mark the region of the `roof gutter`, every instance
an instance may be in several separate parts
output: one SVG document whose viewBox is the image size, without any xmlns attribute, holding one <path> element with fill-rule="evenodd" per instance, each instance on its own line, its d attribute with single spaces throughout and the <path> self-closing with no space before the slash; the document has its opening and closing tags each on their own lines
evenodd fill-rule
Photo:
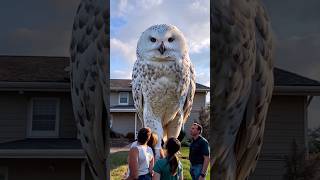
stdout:
<svg viewBox="0 0 320 180">
<path fill-rule="evenodd" d="M 115 92 L 131 91 L 130 92 L 133 90 L 130 88 L 110 88 L 110 91 Z M 211 90 L 209 89 L 200 88 L 196 89 L 196 92 L 208 92 Z"/>
<path fill-rule="evenodd" d="M 85 158 L 84 150 L 80 149 L 32 149 L 1 149 L 0 152 L 0 158 L 58 158 L 77 159 L 81 159 Z"/>
<path fill-rule="evenodd" d="M 273 94 L 276 95 L 305 95 L 320 96 L 320 86 L 275 86 L 274 89 Z"/>
<path fill-rule="evenodd" d="M 49 91 L 58 92 L 69 92 L 70 90 L 70 83 L 68 82 L 8 82 L 0 81 L 0 91 Z"/>
</svg>

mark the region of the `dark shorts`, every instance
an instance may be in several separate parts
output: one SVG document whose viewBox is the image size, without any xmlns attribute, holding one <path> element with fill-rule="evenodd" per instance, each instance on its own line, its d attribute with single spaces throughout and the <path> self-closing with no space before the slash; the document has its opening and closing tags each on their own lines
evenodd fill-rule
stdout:
<svg viewBox="0 0 320 180">
<path fill-rule="evenodd" d="M 150 174 L 149 173 L 145 175 L 140 175 L 138 179 L 139 180 L 151 180 L 152 178 Z"/>
<path fill-rule="evenodd" d="M 202 164 L 198 164 L 196 165 L 192 165 L 190 168 L 190 172 L 192 179 L 193 180 L 198 180 L 198 179 L 200 176 L 202 169 Z"/>
</svg>

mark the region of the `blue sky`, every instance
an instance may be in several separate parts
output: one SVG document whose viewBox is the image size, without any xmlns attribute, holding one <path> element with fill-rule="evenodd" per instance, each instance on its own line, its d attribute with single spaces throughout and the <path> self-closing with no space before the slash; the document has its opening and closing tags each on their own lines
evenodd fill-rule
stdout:
<svg viewBox="0 0 320 180">
<path fill-rule="evenodd" d="M 111 50 L 110 63 L 110 74 L 111 78 L 123 78 L 127 79 L 131 78 L 131 73 L 133 64 L 136 59 L 135 49 L 138 39 L 143 31 L 152 25 L 157 24 L 172 24 L 178 27 L 184 34 L 187 40 L 189 47 L 191 60 L 195 67 L 196 75 L 196 81 L 206 86 L 210 86 L 210 20 L 209 12 L 210 12 L 209 0 L 143 0 L 139 1 L 121 0 L 110 0 L 110 46 Z"/>
<path fill-rule="evenodd" d="M 170 23 L 179 27 L 186 37 L 191 45 L 191 57 L 197 72 L 197 81 L 208 86 L 209 84 L 209 0 L 110 0 L 111 18 L 111 78 L 130 78 L 132 64 L 135 59 L 135 52 L 136 42 L 142 32 L 148 27 L 156 23 Z M 0 8 L 0 22 L 5 25 L 0 30 L 0 55 L 63 56 L 69 56 L 70 37 L 75 13 L 80 0 L 51 0 L 47 1 L 35 0 L 23 1 L 19 0 L 2 0 Z M 270 15 L 274 33 L 276 37 L 275 66 L 320 81 L 320 21 L 319 0 L 308 0 L 308 3 L 300 0 L 283 1 L 273 0 L 263 0 Z M 315 97 L 309 107 L 309 127 L 320 126 L 320 97 Z"/>
</svg>

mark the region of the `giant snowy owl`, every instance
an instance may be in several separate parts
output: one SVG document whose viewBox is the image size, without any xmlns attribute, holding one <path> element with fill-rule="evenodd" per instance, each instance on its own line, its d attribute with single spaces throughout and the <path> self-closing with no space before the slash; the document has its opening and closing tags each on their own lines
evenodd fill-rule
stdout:
<svg viewBox="0 0 320 180">
<path fill-rule="evenodd" d="M 263 141 L 263 137 L 268 108 L 271 100 L 273 88 L 273 44 L 271 28 L 269 18 L 264 8 L 261 4 L 260 0 L 212 0 L 213 11 L 211 20 L 213 41 L 213 61 L 212 65 L 213 95 L 211 100 L 213 104 L 213 119 L 211 126 L 212 127 L 210 139 L 212 144 L 212 163 L 213 167 L 211 171 L 212 179 L 227 180 L 243 180 L 248 178 L 255 168 L 260 152 Z"/>
<path fill-rule="evenodd" d="M 162 24 L 152 26 L 143 32 L 138 42 L 136 51 L 137 59 L 133 67 L 132 80 L 132 88 L 134 103 L 140 120 L 142 120 L 145 127 L 149 127 L 158 134 L 160 140 L 163 138 L 164 142 L 168 137 L 178 137 L 181 127 L 190 115 L 195 89 L 195 80 L 194 69 L 189 57 L 187 43 L 181 31 L 173 25 Z M 161 147 L 161 140 L 159 141 L 156 148 L 157 158 L 159 155 L 159 150 Z"/>
<path fill-rule="evenodd" d="M 108 29 L 107 27 L 109 3 L 105 0 L 82 0 L 78 7 L 73 26 L 71 44 L 70 48 L 71 60 L 70 64 L 71 68 L 70 81 L 71 79 L 71 92 L 74 115 L 76 122 L 80 140 L 85 153 L 88 164 L 93 176 L 94 180 L 98 180 L 109 179 L 107 158 L 108 158 L 109 141 L 107 143 L 107 136 L 109 133 L 108 117 L 109 93 L 109 85 L 107 76 L 108 72 L 107 66 L 109 57 L 108 50 L 109 47 L 107 42 L 108 36 Z"/>
</svg>

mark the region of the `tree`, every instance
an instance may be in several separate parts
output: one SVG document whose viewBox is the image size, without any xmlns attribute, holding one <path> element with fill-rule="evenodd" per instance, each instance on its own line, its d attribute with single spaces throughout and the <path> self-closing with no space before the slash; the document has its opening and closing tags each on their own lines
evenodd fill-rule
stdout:
<svg viewBox="0 0 320 180">
<path fill-rule="evenodd" d="M 209 138 L 210 131 L 209 133 L 210 127 L 210 105 L 208 105 L 206 106 L 201 108 L 201 109 L 199 113 L 199 123 L 202 125 L 203 129 L 202 136 L 205 137 L 209 142 L 210 136 Z"/>
<path fill-rule="evenodd" d="M 319 153 L 320 151 L 320 127 L 317 128 L 312 130 L 309 129 L 308 132 L 308 141 L 309 149 L 309 153 Z"/>
</svg>

